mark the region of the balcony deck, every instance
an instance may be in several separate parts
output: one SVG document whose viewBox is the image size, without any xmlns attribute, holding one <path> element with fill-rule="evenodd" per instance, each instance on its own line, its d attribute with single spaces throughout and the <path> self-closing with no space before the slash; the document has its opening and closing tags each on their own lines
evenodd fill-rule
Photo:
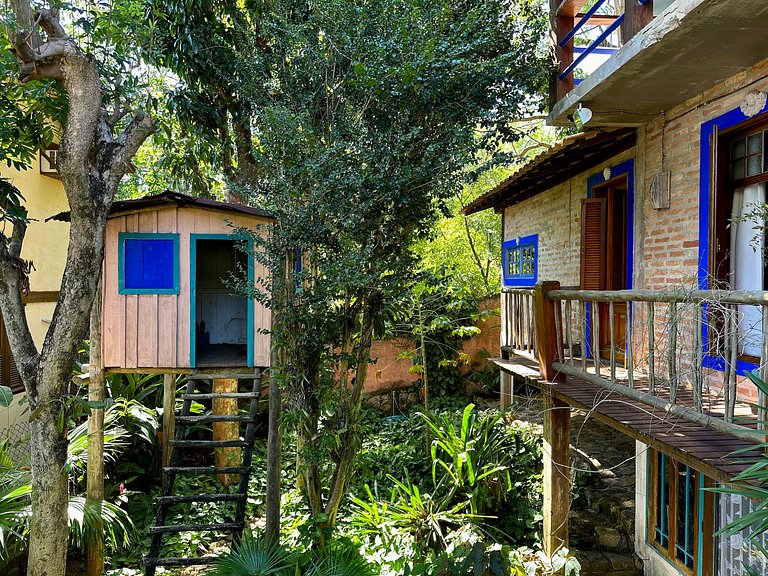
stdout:
<svg viewBox="0 0 768 576">
<path fill-rule="evenodd" d="M 678 0 L 630 40 L 600 67 L 555 104 L 546 122 L 555 125 L 571 125 L 569 118 L 580 103 L 592 109 L 593 117 L 590 126 L 636 126 L 648 122 L 663 111 L 668 110 L 765 60 L 764 31 L 768 22 L 768 3 L 751 0 L 732 0 L 728 2 L 716 2 L 708 0 Z"/>
<path fill-rule="evenodd" d="M 538 361 L 528 356 L 510 353 L 510 359 L 494 358 L 490 360 L 503 370 L 516 376 L 576 408 L 590 412 L 596 419 L 625 434 L 651 446 L 662 449 L 676 459 L 700 470 L 716 481 L 726 482 L 749 466 L 749 460 L 759 457 L 763 452 L 748 442 L 717 431 L 612 392 L 581 379 L 569 377 L 564 382 L 552 382 L 542 379 Z M 736 413 L 739 424 L 754 427 L 757 418 L 747 404 L 738 403 Z M 693 397 L 691 391 L 680 387 L 676 401 L 678 405 L 693 406 Z M 724 406 L 714 396 L 707 406 L 706 412 L 715 416 L 724 414 Z M 635 388 L 648 391 L 647 382 L 640 378 L 635 380 Z M 665 392 L 658 390 L 654 393 L 663 399 Z M 739 450 L 747 450 L 737 455 L 732 454 Z"/>
</svg>

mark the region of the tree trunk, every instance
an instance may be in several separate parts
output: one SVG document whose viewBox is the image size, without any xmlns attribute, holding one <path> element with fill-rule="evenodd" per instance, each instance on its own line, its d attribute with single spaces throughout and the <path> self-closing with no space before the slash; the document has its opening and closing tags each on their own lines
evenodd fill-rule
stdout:
<svg viewBox="0 0 768 576">
<path fill-rule="evenodd" d="M 242 465 L 242 449 L 235 447 L 215 447 L 215 462 L 217 467 L 234 467 Z M 240 422 L 213 422 L 212 427 L 214 440 L 229 441 L 240 439 Z M 212 402 L 212 415 L 236 415 L 238 411 L 238 400 L 234 398 L 214 398 Z M 229 393 L 238 391 L 238 380 L 234 378 L 215 378 L 212 384 L 212 393 Z M 228 487 L 239 482 L 239 475 L 219 473 L 217 477 L 224 487 Z"/>
<path fill-rule="evenodd" d="M 31 424 L 32 507 L 32 512 L 27 573 L 31 576 L 56 576 L 65 575 L 66 569 L 68 516 L 68 477 L 65 469 L 67 454 L 67 442 L 63 406 L 58 403 L 50 402 L 42 405 Z"/>
<path fill-rule="evenodd" d="M 21 298 L 22 278 L 27 265 L 20 257 L 25 225 L 14 225 L 11 239 L 0 231 L 0 308 L 5 319 L 9 341 L 28 395 L 31 414 L 32 511 L 30 527 L 28 576 L 62 576 L 66 573 L 68 481 L 66 469 L 67 449 L 67 402 L 73 363 L 88 330 L 91 309 L 101 268 L 107 215 L 119 183 L 138 148 L 154 129 L 154 122 L 144 114 L 136 114 L 117 138 L 107 112 L 102 106 L 102 84 L 96 59 L 81 49 L 60 24 L 58 10 L 45 9 L 32 13 L 30 0 L 12 0 L 11 5 L 19 26 L 18 32 L 10 39 L 19 67 L 19 82 L 47 79 L 60 80 L 68 99 L 68 111 L 59 150 L 58 167 L 70 210 L 70 228 L 67 258 L 56 308 L 39 355 L 31 336 Z M 45 42 L 41 40 L 38 29 L 45 31 Z"/>
</svg>

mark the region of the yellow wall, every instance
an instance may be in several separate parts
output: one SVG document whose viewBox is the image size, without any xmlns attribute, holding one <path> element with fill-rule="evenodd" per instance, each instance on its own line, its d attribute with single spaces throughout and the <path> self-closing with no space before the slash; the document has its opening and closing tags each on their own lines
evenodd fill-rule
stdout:
<svg viewBox="0 0 768 576">
<path fill-rule="evenodd" d="M 7 179 L 20 190 L 25 199 L 25 205 L 33 221 L 29 224 L 22 251 L 22 257 L 33 262 L 35 268 L 30 275 L 30 284 L 32 292 L 45 291 L 55 291 L 59 289 L 65 263 L 68 240 L 69 224 L 60 222 L 45 222 L 46 218 L 68 209 L 67 203 L 62 184 L 59 180 L 41 175 L 39 171 L 39 164 L 35 163 L 29 170 L 19 171 L 2 166 L 0 170 L 0 176 Z M 27 304 L 27 317 L 32 335 L 38 348 L 42 346 L 55 303 L 45 303 Z"/>
<path fill-rule="evenodd" d="M 59 290 L 65 262 L 68 243 L 69 224 L 58 222 L 45 222 L 46 218 L 68 209 L 67 203 L 62 184 L 59 180 L 41 175 L 39 171 L 39 163 L 24 171 L 18 171 L 4 166 L 0 167 L 0 176 L 7 179 L 20 190 L 25 199 L 24 203 L 33 221 L 29 223 L 22 250 L 22 257 L 33 262 L 35 268 L 30 274 L 30 287 L 32 292 L 55 291 Z M 27 319 L 32 336 L 38 349 L 42 346 L 56 302 L 27 303 L 26 308 Z M 6 429 L 18 422 L 26 421 L 28 410 L 27 404 L 20 404 L 23 394 L 16 394 L 12 406 L 0 410 L 0 430 Z"/>
</svg>

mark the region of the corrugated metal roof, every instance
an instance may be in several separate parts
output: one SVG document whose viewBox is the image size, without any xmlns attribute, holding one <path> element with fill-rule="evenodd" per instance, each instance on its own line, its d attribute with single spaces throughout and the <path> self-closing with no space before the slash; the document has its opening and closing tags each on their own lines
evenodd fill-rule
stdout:
<svg viewBox="0 0 768 576">
<path fill-rule="evenodd" d="M 462 209 L 463 214 L 468 215 L 491 208 L 498 210 L 525 200 L 557 185 L 634 146 L 636 142 L 636 128 L 623 128 L 609 131 L 588 131 L 568 137 L 538 155 L 509 177 L 494 188 L 480 196 Z"/>
<path fill-rule="evenodd" d="M 113 203 L 109 213 L 109 217 L 127 214 L 153 207 L 160 207 L 170 205 L 199 207 L 209 209 L 219 210 L 225 212 L 236 212 L 260 217 L 274 221 L 274 216 L 264 210 L 234 203 L 222 202 L 201 198 L 194 197 L 168 190 L 159 194 L 128 200 L 117 201 Z M 46 220 L 70 221 L 70 215 L 68 211 L 51 216 Z"/>
</svg>

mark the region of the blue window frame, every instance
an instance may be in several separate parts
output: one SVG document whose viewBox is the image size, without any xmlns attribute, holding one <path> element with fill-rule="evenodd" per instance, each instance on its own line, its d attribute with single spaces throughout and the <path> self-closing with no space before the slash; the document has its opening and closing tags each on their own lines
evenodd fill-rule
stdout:
<svg viewBox="0 0 768 576">
<path fill-rule="evenodd" d="M 538 263 L 538 233 L 517 239 L 509 240 L 503 243 L 502 252 L 503 281 L 505 286 L 532 286 L 536 284 Z"/>
<path fill-rule="evenodd" d="M 755 118 L 746 115 L 739 107 L 702 123 L 700 129 L 699 197 L 699 243 L 698 254 L 699 258 L 698 273 L 698 279 L 699 289 L 706 290 L 710 288 L 710 276 L 714 271 L 710 270 L 710 250 L 713 240 L 710 236 L 710 212 L 715 208 L 710 205 L 710 199 L 713 192 L 711 188 L 712 184 L 713 139 L 726 129 L 738 129 L 739 125 L 747 122 Z M 725 371 L 726 359 L 720 355 L 709 353 L 704 355 L 702 365 L 713 370 Z M 702 341 L 704 350 L 710 350 L 709 337 L 709 323 L 707 319 L 708 310 L 705 304 L 704 309 L 705 316 L 702 325 Z M 758 365 L 754 362 L 739 358 L 737 362 L 737 374 L 742 375 L 755 370 Z M 768 114 L 768 104 L 757 114 Z"/>
<path fill-rule="evenodd" d="M 120 294 L 179 294 L 179 234 L 145 233 L 120 233 L 118 240 L 118 270 Z"/>
</svg>

